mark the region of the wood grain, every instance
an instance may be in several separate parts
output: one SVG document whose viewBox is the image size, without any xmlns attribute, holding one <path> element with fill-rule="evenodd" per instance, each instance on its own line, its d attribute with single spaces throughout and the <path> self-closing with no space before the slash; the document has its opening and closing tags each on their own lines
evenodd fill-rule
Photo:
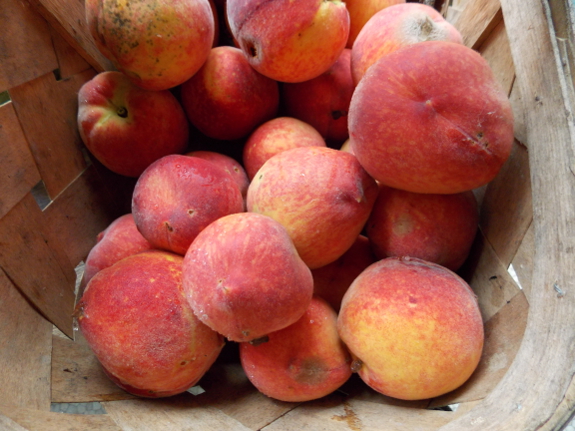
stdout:
<svg viewBox="0 0 575 431">
<path fill-rule="evenodd" d="M 42 317 L 38 313 L 11 282 L 0 268 L 0 335 L 0 364 L 3 371 L 0 375 L 0 399 L 2 403 L 9 404 L 13 407 L 27 407 L 33 409 L 49 411 L 50 407 L 50 364 L 52 324 Z"/>
<path fill-rule="evenodd" d="M 40 176 L 11 102 L 0 106 L 0 219 L 29 192 L 35 184 L 40 181 Z"/>
<path fill-rule="evenodd" d="M 0 75 L 0 92 L 2 92 L 43 75 L 57 68 L 58 64 L 53 47 L 49 27 L 46 22 L 27 2 L 18 0 L 2 0 L 0 11 L 0 26 L 3 36 L 0 41 L 0 56 L 1 60 Z"/>
<path fill-rule="evenodd" d="M 478 50 L 488 63 L 493 71 L 496 79 L 503 89 L 506 94 L 510 94 L 515 76 L 515 69 L 512 58 L 504 21 L 500 20 L 496 25 L 478 49 Z"/>
<path fill-rule="evenodd" d="M 91 68 L 91 65 L 81 56 L 78 53 L 53 27 L 50 27 L 54 48 L 58 61 L 60 79 L 66 79 Z"/>
<path fill-rule="evenodd" d="M 499 0 L 470 0 L 454 22 L 454 26 L 459 30 L 462 35 L 464 45 L 476 50 L 485 40 L 496 26 L 501 22 L 502 18 L 501 8 Z"/>
<path fill-rule="evenodd" d="M 532 286 L 532 280 L 534 260 L 534 255 L 535 241 L 533 224 L 531 224 L 523 237 L 521 244 L 512 262 L 515 272 L 528 301 L 530 297 Z"/>
</svg>

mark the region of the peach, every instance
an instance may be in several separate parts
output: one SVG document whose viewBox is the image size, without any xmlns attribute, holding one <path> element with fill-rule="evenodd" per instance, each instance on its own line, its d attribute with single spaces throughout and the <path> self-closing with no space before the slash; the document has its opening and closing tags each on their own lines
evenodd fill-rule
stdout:
<svg viewBox="0 0 575 431">
<path fill-rule="evenodd" d="M 453 271 L 458 270 L 467 257 L 477 232 L 479 220 L 478 206 L 474 193 L 470 191 L 453 194 L 420 194 L 382 186 L 366 226 L 366 233 L 370 240 L 377 259 L 394 256 L 408 256 L 420 258 L 444 266 Z"/>
<path fill-rule="evenodd" d="M 287 232 L 280 224 L 269 217 L 253 213 L 239 213 L 229 215 L 216 220 L 200 232 L 187 251 L 183 265 L 183 283 L 187 298 L 197 317 L 204 323 L 230 340 L 240 342 L 254 340 L 291 325 L 303 315 L 308 307 L 313 294 L 313 279 L 310 271 L 299 256 Z"/>
<path fill-rule="evenodd" d="M 188 153 L 185 155 L 196 157 L 198 157 L 216 164 L 222 168 L 232 176 L 238 186 L 242 195 L 245 199 L 250 181 L 244 168 L 239 162 L 230 156 L 218 152 L 205 150 L 196 150 Z"/>
<path fill-rule="evenodd" d="M 497 174 L 509 156 L 513 140 L 513 114 L 509 100 L 486 61 L 475 51 L 463 45 L 444 41 L 429 41 L 408 46 L 387 55 L 374 64 L 356 87 L 350 104 L 349 125 L 351 150 L 368 173 L 383 185 L 418 193 L 450 194 L 475 189 L 490 182 Z"/>
<path fill-rule="evenodd" d="M 206 61 L 197 73 L 180 87 L 182 104 L 190 122 L 208 137 L 223 140 L 232 140 L 247 137 L 257 126 L 275 117 L 277 113 L 279 104 L 279 88 L 277 82 L 259 73 L 252 68 L 240 50 L 230 46 L 221 46 L 212 49 Z"/>
<path fill-rule="evenodd" d="M 244 200 L 234 179 L 217 165 L 201 158 L 182 155 L 171 155 L 162 158 L 155 162 L 141 175 L 136 183 L 132 198 L 132 213 L 139 232 L 156 248 L 184 255 L 195 237 L 211 222 L 223 216 L 244 211 Z"/>
<path fill-rule="evenodd" d="M 325 141 L 319 132 L 312 126 L 302 121 L 292 117 L 277 117 L 260 125 L 248 138 L 243 148 L 243 152 L 242 157 L 244 166 L 249 179 L 252 180 L 256 173 L 267 160 L 277 153 L 298 147 L 313 146 L 326 147 Z"/>
<path fill-rule="evenodd" d="M 337 315 L 327 302 L 318 297 L 314 297 L 304 315 L 296 322 L 284 329 L 270 333 L 266 342 L 257 343 L 240 343 L 240 356 L 241 364 L 248 378 L 259 391 L 272 398 L 287 402 L 302 402 L 317 399 L 332 393 L 348 380 L 352 374 L 350 366 L 351 359 L 348 351 L 339 338 L 336 325 Z"/>
<path fill-rule="evenodd" d="M 442 15 L 432 7 L 421 3 L 403 3 L 395 5 L 391 5 L 374 14 L 365 24 L 357 36 L 352 48 L 351 61 L 351 74 L 356 85 L 369 67 L 382 57 L 400 48 L 425 41 L 440 40 L 462 44 L 462 37 L 458 30 L 450 23 L 444 19 Z"/>
<path fill-rule="evenodd" d="M 252 66 L 262 74 L 280 82 L 301 82 L 314 78 L 327 70 L 337 59 L 344 48 L 349 34 L 349 15 L 344 3 L 337 0 L 303 0 L 296 3 L 289 0 L 268 1 L 256 0 L 227 0 L 227 17 L 232 35 Z"/>
<path fill-rule="evenodd" d="M 198 320 L 193 313 L 184 295 L 182 284 L 182 267 L 183 257 L 167 252 L 156 250 L 148 250 L 125 258 L 111 266 L 100 271 L 91 279 L 81 299 L 76 306 L 75 316 L 83 335 L 108 376 L 121 388 L 135 395 L 154 398 L 171 396 L 185 391 L 197 383 L 217 358 L 224 344 L 223 338 Z"/>
<path fill-rule="evenodd" d="M 121 216 L 116 219 L 101 232 L 97 236 L 96 243 L 91 249 L 86 259 L 82 283 L 87 284 L 94 275 L 101 270 L 110 266 L 123 258 L 142 251 L 154 248 L 141 234 L 137 228 L 132 214 L 128 213 Z"/>
<path fill-rule="evenodd" d="M 377 196 L 377 184 L 361 166 L 352 154 L 325 147 L 300 147 L 277 154 L 264 163 L 250 184 L 247 196 L 247 210 L 269 216 L 281 223 L 288 231 L 300 256 L 312 270 L 336 261 L 352 245 L 363 228 Z"/>
<path fill-rule="evenodd" d="M 322 267 L 312 270 L 312 274 L 314 281 L 314 294 L 326 300 L 335 311 L 339 312 L 342 299 L 345 293 L 357 276 L 377 259 L 373 252 L 371 242 L 365 235 L 359 235 L 356 240 L 346 252 L 339 258 L 335 261 Z"/>
<path fill-rule="evenodd" d="M 79 131 L 82 140 L 91 154 L 107 168 L 118 174 L 130 177 L 138 177 L 151 163 L 164 156 L 183 152 L 188 145 L 189 129 L 188 121 L 181 105 L 174 95 L 169 90 L 157 91 L 145 90 L 135 85 L 122 73 L 112 71 L 99 73 L 81 87 L 78 94 L 78 110 L 77 119 Z"/>
<path fill-rule="evenodd" d="M 151 0 L 144 2 L 119 2 L 111 0 L 86 0 L 85 5 L 88 28 L 99 50 L 113 63 L 117 70 L 126 74 L 130 80 L 140 87 L 150 90 L 165 90 L 178 86 L 196 73 L 206 60 L 214 41 L 215 33 L 214 14 L 209 0 L 181 0 L 177 1 Z"/>
<path fill-rule="evenodd" d="M 350 31 L 346 47 L 351 49 L 358 34 L 371 17 L 381 10 L 393 5 L 405 3 L 407 0 L 346 0 L 345 3 L 350 16 Z"/>
<path fill-rule="evenodd" d="M 387 396 L 405 400 L 415 400 L 433 398 L 451 391 L 462 385 L 476 369 L 482 353 L 484 338 L 483 323 L 476 297 L 467 283 L 453 272 L 441 266 L 414 258 L 387 258 L 370 265 L 353 283 L 344 296 L 337 324 L 340 336 L 353 355 L 352 369 L 357 372 L 362 380 L 373 389 Z"/>
<path fill-rule="evenodd" d="M 297 118 L 313 126 L 327 142 L 328 146 L 339 147 L 348 137 L 347 119 L 350 102 L 355 85 L 352 79 L 350 61 L 351 49 L 344 49 L 335 63 L 326 71 L 318 77 L 300 83 L 285 83 L 282 88 L 282 101 L 287 115 Z"/>
</svg>

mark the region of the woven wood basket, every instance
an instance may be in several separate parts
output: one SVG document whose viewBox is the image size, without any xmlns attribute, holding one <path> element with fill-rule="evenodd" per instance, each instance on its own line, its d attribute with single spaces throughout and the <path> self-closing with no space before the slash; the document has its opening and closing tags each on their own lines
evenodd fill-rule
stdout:
<svg viewBox="0 0 575 431">
<path fill-rule="evenodd" d="M 374 393 L 355 376 L 344 386 L 328 397 L 308 403 L 283 403 L 264 397 L 248 382 L 232 352 L 225 352 L 199 384 L 206 391 L 199 395 L 188 393 L 162 400 L 138 399 L 122 391 L 107 379 L 78 331 L 74 331 L 72 313 L 76 299 L 77 269 L 95 243 L 96 235 L 118 216 L 128 212 L 133 181 L 111 173 L 91 158 L 81 143 L 76 125 L 77 91 L 84 82 L 111 66 L 95 48 L 85 26 L 82 0 L 0 0 L 0 429 L 5 430 L 297 430 L 560 430 L 575 413 L 575 175 L 573 106 L 573 4 L 568 0 L 494 0 L 446 1 L 441 10 L 463 34 L 465 44 L 483 53 L 512 99 L 516 121 L 516 138 L 511 157 L 494 182 L 476 192 L 481 204 L 480 230 L 471 255 L 461 272 L 477 293 L 485 322 L 486 342 L 481 363 L 472 378 L 461 388 L 438 399 L 406 403 Z M 50 412 L 51 403 L 79 403 L 101 401 L 106 415 L 75 415 Z"/>
</svg>

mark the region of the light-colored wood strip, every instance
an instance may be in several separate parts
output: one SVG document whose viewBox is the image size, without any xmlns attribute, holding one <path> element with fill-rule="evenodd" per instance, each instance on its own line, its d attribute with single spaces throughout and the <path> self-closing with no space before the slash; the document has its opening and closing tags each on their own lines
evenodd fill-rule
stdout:
<svg viewBox="0 0 575 431">
<path fill-rule="evenodd" d="M 484 237 L 481 232 L 479 232 L 473 245 L 469 258 L 459 271 L 465 280 L 466 279 L 477 296 L 482 316 L 484 322 L 486 322 L 493 316 L 515 296 L 519 292 L 519 288 L 510 275 L 507 270 L 507 266 L 502 263 L 489 243 Z"/>
<path fill-rule="evenodd" d="M 119 401 L 113 401 L 102 403 L 107 412 L 124 431 L 171 431 L 175 430 L 232 431 L 247 431 L 251 430 L 216 408 L 201 405 L 194 400 L 194 396 L 188 393 L 184 393 L 176 396 L 164 399 L 139 399 Z"/>
<path fill-rule="evenodd" d="M 28 431 L 20 425 L 15 422 L 11 419 L 6 416 L 2 415 L 0 415 L 0 428 L 5 431 Z"/>
<path fill-rule="evenodd" d="M 96 401 L 105 401 L 136 398 L 135 396 L 127 393 L 114 384 L 104 373 L 97 359 L 87 344 L 81 333 L 76 333 L 75 341 L 58 336 L 53 336 L 53 349 L 51 365 L 51 376 L 52 380 L 51 392 L 52 402 L 59 403 L 89 402 Z"/>
<path fill-rule="evenodd" d="M 525 112 L 523 108 L 523 103 L 519 86 L 515 80 L 511 90 L 510 99 L 511 104 L 514 115 L 514 135 L 516 140 L 522 145 L 528 148 L 528 144 L 526 134 L 526 125 L 524 116 Z"/>
<path fill-rule="evenodd" d="M 470 48 L 477 49 L 489 35 L 494 28 L 501 22 L 502 18 L 501 9 L 499 0 L 470 0 L 455 21 L 454 26 L 459 30 L 462 35 L 464 44 Z"/>
<path fill-rule="evenodd" d="M 485 344 L 480 362 L 474 373 L 464 385 L 448 394 L 432 400 L 430 407 L 437 407 L 464 402 L 480 400 L 489 394 L 505 374 L 515 357 L 523 338 L 529 307 L 524 294 L 520 292 L 511 299 L 506 305 L 485 324 Z"/>
<path fill-rule="evenodd" d="M 26 407 L 34 409 L 48 411 L 50 407 L 50 373 L 51 331 L 52 325 L 34 309 L 10 281 L 4 272 L 0 268 L 0 335 L 0 370 L 0 400 L 4 403 L 9 404 L 13 407 Z"/>
<path fill-rule="evenodd" d="M 40 181 L 40 176 L 11 102 L 0 106 L 0 219 L 29 192 L 35 184 Z"/>
<path fill-rule="evenodd" d="M 84 6 L 83 1 L 49 0 L 28 0 L 31 4 L 72 47 L 98 72 L 106 70 L 113 70 L 112 63 L 102 55 L 102 54 L 97 48 L 89 31 L 86 21 Z"/>
<path fill-rule="evenodd" d="M 82 84 L 94 76 L 91 70 L 66 80 L 57 81 L 52 72 L 48 74 L 14 88 L 10 92 L 15 109 L 43 180 L 50 197 L 54 198 L 86 168 L 86 164 L 82 151 L 83 145 L 80 137 L 76 120 L 78 107 L 77 93 Z"/>
<path fill-rule="evenodd" d="M 480 212 L 480 226 L 485 236 L 502 262 L 506 267 L 510 264 L 519 246 L 526 231 L 530 225 L 533 218 L 531 184 L 529 166 L 529 155 L 525 147 L 515 141 L 510 156 L 495 179 L 491 181 L 486 189 Z"/>
<path fill-rule="evenodd" d="M 535 246 L 533 275 L 529 318 L 523 342 L 514 362 L 501 382 L 484 400 L 481 406 L 446 426 L 443 430 L 515 430 L 560 429 L 565 413 L 575 410 L 575 401 L 567 395 L 575 374 L 575 261 L 573 257 L 575 249 L 575 177 L 573 173 L 573 152 L 575 137 L 572 121 L 573 107 L 569 105 L 572 90 L 565 84 L 565 76 L 558 58 L 555 35 L 550 29 L 546 14 L 549 3 L 532 0 L 502 0 L 502 6 L 524 108 L 533 194 Z M 563 416 L 556 414 L 558 407 L 561 403 Z"/>
<path fill-rule="evenodd" d="M 5 272 L 9 278 L 40 311 L 65 334 L 73 337 L 72 316 L 75 300 L 73 285 L 70 285 L 70 278 L 75 278 L 74 268 L 70 267 L 63 268 L 57 255 L 51 250 L 46 237 L 42 234 L 44 227 L 42 221 L 42 214 L 32 195 L 29 194 L 4 217 L 0 221 L 0 266 Z M 73 273 L 68 275 L 64 271 Z"/>
<path fill-rule="evenodd" d="M 123 431 L 108 415 L 95 415 L 67 414 L 34 410 L 30 408 L 15 408 L 0 404 L 0 412 L 10 419 L 13 423 L 17 423 L 20 428 L 14 428 L 14 431 L 26 430 L 29 431 Z"/>
<path fill-rule="evenodd" d="M 507 95 L 510 94 L 515 76 L 515 70 L 512 58 L 508 39 L 503 20 L 501 20 L 495 27 L 478 49 L 481 54 L 487 61 L 494 73 L 495 77 Z"/>
<path fill-rule="evenodd" d="M 43 75 L 57 68 L 58 64 L 52 44 L 49 27 L 44 19 L 25 1 L 13 0 L 3 0 L 0 9 L 0 27 L 4 41 L 1 45 L 0 92 L 2 92 Z"/>
<path fill-rule="evenodd" d="M 532 287 L 532 277 L 533 273 L 535 240 L 533 224 L 531 224 L 523 237 L 521 244 L 512 262 L 513 267 L 527 300 L 529 300 Z"/>
</svg>

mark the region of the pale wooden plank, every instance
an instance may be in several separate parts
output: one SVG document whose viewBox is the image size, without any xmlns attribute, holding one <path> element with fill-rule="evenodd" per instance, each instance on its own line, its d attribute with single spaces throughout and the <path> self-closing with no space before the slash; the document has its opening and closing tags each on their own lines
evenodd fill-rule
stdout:
<svg viewBox="0 0 575 431">
<path fill-rule="evenodd" d="M 521 92 L 516 80 L 515 80 L 511 90 L 510 99 L 511 104 L 514 115 L 514 134 L 515 138 L 519 143 L 527 148 L 528 143 L 526 135 L 527 133 L 526 129 L 525 114 L 523 107 L 523 102 L 521 96 Z"/>
<path fill-rule="evenodd" d="M 53 348 L 51 366 L 51 401 L 57 403 L 66 403 L 119 400 L 136 398 L 135 396 L 127 393 L 112 382 L 104 373 L 100 364 L 87 344 L 81 333 L 77 333 L 74 342 L 70 339 L 57 336 L 53 336 Z"/>
<path fill-rule="evenodd" d="M 83 1 L 49 0 L 28 0 L 31 4 L 71 46 L 98 72 L 106 70 L 113 70 L 112 64 L 97 48 L 89 31 L 86 21 L 84 6 Z"/>
<path fill-rule="evenodd" d="M 10 419 L 13 423 L 17 423 L 20 428 L 16 428 L 13 430 L 44 431 L 123 431 L 108 415 L 96 415 L 66 414 L 40 411 L 29 408 L 15 408 L 0 404 L 0 412 Z"/>
<path fill-rule="evenodd" d="M 27 431 L 27 430 L 15 422 L 11 419 L 3 415 L 0 415 L 0 428 L 5 431 Z"/>
<path fill-rule="evenodd" d="M 468 259 L 460 269 L 459 273 L 466 279 L 477 296 L 480 309 L 484 323 L 486 322 L 493 316 L 515 296 L 519 292 L 519 288 L 510 275 L 507 270 L 507 266 L 503 264 L 489 243 L 479 231 Z"/>
<path fill-rule="evenodd" d="M 35 184 L 40 181 L 40 176 L 24 135 L 17 118 L 12 103 L 8 103 L 0 106 L 0 204 L 0 219 L 30 191 Z"/>
<path fill-rule="evenodd" d="M 45 20 L 26 2 L 18 0 L 3 0 L 0 9 L 0 26 L 3 35 L 9 35 L 9 37 L 3 37 L 4 41 L 1 45 L 2 58 L 0 70 L 0 92 L 4 91 L 45 74 L 57 68 L 58 64 L 53 48 L 49 28 Z"/>
<path fill-rule="evenodd" d="M 530 297 L 532 286 L 532 279 L 534 260 L 535 238 L 533 224 L 531 224 L 525 234 L 521 244 L 512 262 L 513 267 L 517 275 L 520 284 L 528 300 Z"/>
<path fill-rule="evenodd" d="M 179 395 L 164 399 L 140 399 L 104 402 L 103 405 L 107 412 L 124 431 L 162 431 L 185 430 L 220 431 L 246 431 L 251 430 L 215 407 L 201 405 L 194 399 L 194 395 L 184 393 Z"/>
<path fill-rule="evenodd" d="M 462 33 L 463 43 L 470 48 L 477 49 L 489 35 L 493 29 L 497 26 L 502 19 L 501 8 L 499 0 L 470 0 L 454 22 L 454 26 Z"/>
<path fill-rule="evenodd" d="M 575 370 L 573 343 L 575 336 L 575 264 L 573 257 L 575 246 L 575 177 L 573 173 L 573 147 L 575 139 L 572 123 L 573 106 L 568 105 L 573 91 L 565 85 L 566 79 L 557 59 L 555 34 L 551 34 L 546 15 L 547 2 L 502 0 L 502 6 L 517 76 L 516 80 L 521 89 L 523 107 L 525 111 L 526 137 L 528 143 L 533 194 L 535 247 L 529 319 L 522 344 L 514 362 L 501 382 L 484 400 L 481 406 L 449 424 L 443 430 L 515 430 L 556 429 L 564 417 L 556 414 L 558 404 L 566 402 L 562 415 L 575 409 L 573 398 L 569 399 L 568 390 L 572 387 Z"/>
<path fill-rule="evenodd" d="M 0 241 L 3 245 L 0 249 L 0 266 L 6 273 L 9 278 L 23 293 L 30 302 L 65 334 L 72 337 L 72 314 L 75 301 L 74 286 L 70 284 L 70 279 L 76 277 L 72 267 L 63 268 L 60 264 L 59 257 L 51 250 L 47 239 L 43 234 L 42 214 L 32 195 L 29 194 L 4 217 L 0 221 Z M 64 271 L 72 271 L 67 275 Z"/>
<path fill-rule="evenodd" d="M 303 430 L 326 431 L 340 431 L 358 430 L 365 431 L 377 430 L 394 431 L 427 431 L 436 430 L 441 426 L 449 422 L 455 415 L 451 412 L 432 410 L 416 409 L 407 407 L 391 406 L 364 401 L 348 400 L 338 394 L 333 394 L 319 400 L 305 403 L 263 428 L 262 431 L 299 431 Z"/>
<path fill-rule="evenodd" d="M 61 79 L 65 79 L 91 68 L 91 66 L 53 27 L 50 27 L 55 52 L 57 57 L 59 68 L 59 74 Z"/>
<path fill-rule="evenodd" d="M 50 373 L 51 331 L 52 325 L 41 316 L 26 300 L 8 278 L 0 268 L 0 335 L 0 399 L 2 403 L 9 404 L 13 407 L 25 407 L 48 411 L 50 407 Z"/>
<path fill-rule="evenodd" d="M 454 391 L 431 401 L 430 407 L 444 406 L 457 403 L 480 400 L 490 393 L 508 370 L 515 357 L 523 338 L 529 307 L 524 294 L 520 292 L 511 299 L 501 310 L 485 323 L 485 344 L 480 362 L 474 373 L 466 383 Z"/>
<path fill-rule="evenodd" d="M 527 149 L 518 142 L 514 142 L 510 156 L 496 177 L 487 186 L 480 210 L 480 226 L 485 236 L 502 262 L 507 268 L 521 243 L 523 237 L 531 223 L 533 215 L 531 186 L 529 164 L 529 155 Z"/>
<path fill-rule="evenodd" d="M 78 106 L 77 93 L 82 84 L 93 77 L 93 72 L 90 70 L 66 80 L 57 81 L 52 73 L 47 74 L 12 89 L 10 93 L 15 109 L 46 188 L 51 198 L 55 197 L 87 167 L 82 150 L 83 146 L 79 133 L 76 119 Z"/>
<path fill-rule="evenodd" d="M 510 94 L 515 76 L 515 70 L 509 44 L 504 22 L 501 19 L 478 49 L 481 54 L 487 61 L 494 73 L 496 79 L 502 87 L 506 94 Z"/>
</svg>

